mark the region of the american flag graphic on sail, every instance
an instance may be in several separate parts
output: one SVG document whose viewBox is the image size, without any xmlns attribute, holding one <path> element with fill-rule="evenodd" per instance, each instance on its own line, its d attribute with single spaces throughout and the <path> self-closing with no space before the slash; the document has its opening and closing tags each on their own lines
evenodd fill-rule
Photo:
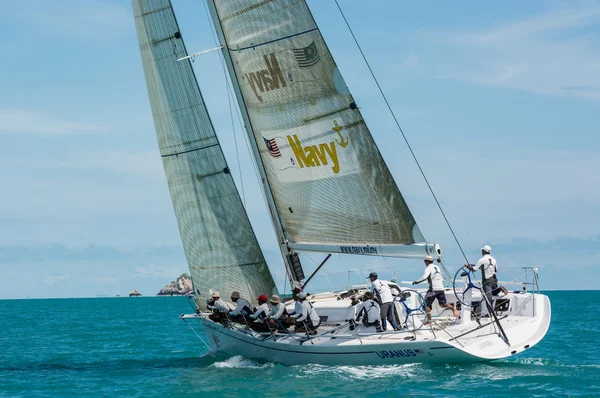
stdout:
<svg viewBox="0 0 600 398">
<path fill-rule="evenodd" d="M 281 153 L 279 149 L 275 139 L 272 139 L 268 140 L 263 137 L 265 144 L 270 155 L 275 158 L 279 158 L 281 157 Z"/>
<path fill-rule="evenodd" d="M 299 67 L 309 67 L 315 65 L 320 59 L 315 42 L 314 41 L 309 45 L 300 49 L 293 49 L 294 54 Z"/>
</svg>

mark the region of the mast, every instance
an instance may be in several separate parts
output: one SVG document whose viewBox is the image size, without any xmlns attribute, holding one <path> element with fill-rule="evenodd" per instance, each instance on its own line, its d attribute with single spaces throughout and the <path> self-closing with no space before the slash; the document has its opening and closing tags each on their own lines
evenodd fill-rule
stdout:
<svg viewBox="0 0 600 398">
<path fill-rule="evenodd" d="M 237 79 L 237 75 L 230 55 L 228 46 L 216 8 L 213 0 L 206 0 L 220 44 L 223 46 L 222 51 L 241 112 L 244 122 L 246 131 L 259 172 L 261 178 L 262 186 L 267 201 L 269 212 L 277 238 L 279 247 L 283 258 L 288 278 L 292 287 L 298 287 L 304 277 L 304 273 L 298 255 L 288 247 L 288 240 L 286 236 L 283 219 L 279 215 L 265 168 L 260 155 L 258 146 L 245 102 Z"/>
<path fill-rule="evenodd" d="M 133 0 L 132 4 L 140 51 L 159 148 L 187 261 L 193 281 L 197 305 L 202 309 L 206 308 L 206 299 L 216 290 L 225 295 L 235 290 L 249 299 L 261 294 L 270 294 L 278 292 L 268 268 L 224 156 L 189 59 L 177 60 L 188 56 L 170 0 Z"/>
</svg>

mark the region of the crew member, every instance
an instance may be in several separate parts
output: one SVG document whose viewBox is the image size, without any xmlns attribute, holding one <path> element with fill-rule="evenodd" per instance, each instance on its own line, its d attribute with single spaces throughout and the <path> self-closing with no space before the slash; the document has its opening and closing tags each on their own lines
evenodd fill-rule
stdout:
<svg viewBox="0 0 600 398">
<path fill-rule="evenodd" d="M 383 328 L 381 326 L 381 313 L 380 306 L 376 300 L 374 294 L 368 290 L 363 296 L 363 302 L 357 307 L 357 311 L 356 322 L 358 322 L 362 319 L 364 326 L 369 327 L 375 327 L 377 332 L 383 332 Z"/>
<path fill-rule="evenodd" d="M 271 309 L 267 303 L 267 296 L 261 295 L 257 298 L 259 305 L 255 313 L 248 317 L 253 321 L 249 326 L 254 330 L 260 332 L 265 332 L 270 329 L 266 323 L 266 319 L 271 310 Z"/>
<path fill-rule="evenodd" d="M 498 287 L 497 270 L 497 264 L 495 258 L 491 256 L 491 247 L 488 245 L 484 245 L 481 250 L 482 256 L 478 261 L 476 265 L 466 264 L 465 265 L 469 270 L 474 271 L 481 270 L 482 274 L 482 283 L 483 291 L 487 299 L 487 303 L 493 308 L 493 296 L 498 295 L 500 291 L 504 293 L 504 295 L 508 294 L 508 290 L 503 286 Z M 488 306 L 485 302 L 480 305 L 480 313 L 482 317 L 489 317 Z"/>
<path fill-rule="evenodd" d="M 299 288 L 294 288 L 292 291 L 292 298 L 294 302 L 294 309 L 292 310 L 285 309 L 290 316 L 283 320 L 285 321 L 284 325 L 290 327 L 288 326 L 293 326 L 295 323 L 295 318 L 292 317 L 293 314 L 297 314 L 301 313 L 302 309 L 302 306 L 300 301 L 297 296 L 302 290 Z"/>
<path fill-rule="evenodd" d="M 231 321 L 243 324 L 247 324 L 247 317 L 255 312 L 255 307 L 245 299 L 240 297 L 240 293 L 237 291 L 233 291 L 230 297 L 232 302 L 236 303 L 237 307 L 228 314 Z"/>
<path fill-rule="evenodd" d="M 434 264 L 432 256 L 427 255 L 424 260 L 426 269 L 422 277 L 418 280 L 413 282 L 413 285 L 421 283 L 427 279 L 429 286 L 425 299 L 425 303 L 428 321 L 424 324 L 427 325 L 431 323 L 431 310 L 433 302 L 437 299 L 440 307 L 449 308 L 452 310 L 454 317 L 460 317 L 455 307 L 447 303 L 443 283 L 443 279 L 440 267 Z"/>
<path fill-rule="evenodd" d="M 296 319 L 295 332 L 305 332 L 308 334 L 316 334 L 316 330 L 320 325 L 321 321 L 316 311 L 310 303 L 306 300 L 307 294 L 304 292 L 298 292 L 297 297 L 301 306 L 301 311 L 291 316 Z"/>
<path fill-rule="evenodd" d="M 229 307 L 224 301 L 220 299 L 220 295 L 218 291 L 213 291 L 211 297 L 207 299 L 207 308 L 213 312 L 208 317 L 215 322 L 219 322 L 226 318 L 225 314 L 229 311 Z"/>
<path fill-rule="evenodd" d="M 271 327 L 277 330 L 283 331 L 287 330 L 285 324 L 286 324 L 283 320 L 287 317 L 287 313 L 285 305 L 280 302 L 280 297 L 277 295 L 273 295 L 270 300 L 271 307 L 271 311 L 268 316 L 268 322 Z"/>
<path fill-rule="evenodd" d="M 394 314 L 395 312 L 392 305 L 393 299 L 392 293 L 387 281 L 378 279 L 378 274 L 372 271 L 368 277 L 371 282 L 369 289 L 375 295 L 380 306 L 380 316 L 384 331 L 387 330 L 387 325 L 386 318 L 395 330 L 398 330 L 397 322 L 393 319 L 395 318 Z"/>
</svg>

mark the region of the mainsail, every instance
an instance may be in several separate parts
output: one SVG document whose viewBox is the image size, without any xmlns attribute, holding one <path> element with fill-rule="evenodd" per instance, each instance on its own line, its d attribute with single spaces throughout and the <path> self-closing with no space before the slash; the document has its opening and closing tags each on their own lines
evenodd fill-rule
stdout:
<svg viewBox="0 0 600 398">
<path fill-rule="evenodd" d="M 251 301 L 261 294 L 276 293 L 276 288 L 247 216 L 208 114 L 189 59 L 178 62 L 176 60 L 187 55 L 185 47 L 169 0 L 133 0 L 134 16 L 149 96 L 161 155 L 187 260 L 198 299 L 210 297 L 210 290 L 218 290 L 225 298 L 235 289 L 244 297 Z M 204 300 L 199 300 L 200 308 L 205 308 Z"/>
<path fill-rule="evenodd" d="M 228 52 L 232 77 L 237 80 L 241 106 L 246 111 L 250 124 L 251 137 L 258 150 L 276 206 L 277 213 L 290 247 L 311 250 L 328 249 L 359 254 L 380 254 L 364 245 L 396 246 L 424 242 L 423 237 L 384 161 L 342 77 L 305 2 L 301 0 L 208 0 L 217 29 Z"/>
</svg>

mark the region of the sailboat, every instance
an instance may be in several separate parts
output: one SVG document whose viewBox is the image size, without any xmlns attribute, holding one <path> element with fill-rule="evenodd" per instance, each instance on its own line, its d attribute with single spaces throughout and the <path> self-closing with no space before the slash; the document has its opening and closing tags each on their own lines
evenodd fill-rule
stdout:
<svg viewBox="0 0 600 398">
<path fill-rule="evenodd" d="M 397 286 L 394 304 L 401 325 L 378 333 L 374 328 L 348 322 L 356 316 L 355 298 L 365 290 L 360 288 L 316 294 L 307 297 L 322 319 L 317 334 L 275 332 L 261 333 L 234 322 L 213 322 L 208 316 L 206 299 L 218 290 L 226 295 L 235 290 L 250 300 L 264 294 L 277 294 L 277 289 L 241 200 L 207 110 L 171 4 L 170 0 L 132 0 L 136 27 L 158 143 L 194 288 L 195 313 L 181 316 L 186 321 L 200 323 L 211 350 L 290 365 L 313 363 L 357 365 L 421 362 L 477 362 L 509 357 L 527 350 L 541 340 L 548 330 L 551 314 L 549 298 L 539 292 L 537 268 L 525 270 L 534 276 L 530 288 L 500 297 L 492 308 L 469 270 L 459 270 L 453 278 L 453 287 L 446 289 L 447 300 L 460 308 L 460 319 L 449 317 L 436 303 L 433 307 L 433 322 L 426 326 L 423 305 L 424 289 Z M 430 254 L 444 268 L 441 246 L 425 239 L 381 155 L 358 106 L 347 86 L 304 0 L 206 0 L 246 130 L 290 286 L 304 288 L 311 277 L 306 278 L 299 254 L 315 253 L 421 259 Z M 478 303 L 489 307 L 492 318 L 481 318 L 474 309 Z"/>
</svg>

